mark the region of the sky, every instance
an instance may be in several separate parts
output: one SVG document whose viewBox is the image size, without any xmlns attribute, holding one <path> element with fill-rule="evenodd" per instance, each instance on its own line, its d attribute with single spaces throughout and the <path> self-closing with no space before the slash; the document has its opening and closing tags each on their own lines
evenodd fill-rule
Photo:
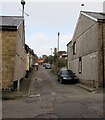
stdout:
<svg viewBox="0 0 105 120">
<path fill-rule="evenodd" d="M 25 0 L 26 4 L 25 5 L 25 39 L 27 46 L 28 44 L 30 48 L 34 50 L 34 53 L 38 55 L 38 57 L 40 57 L 45 54 L 46 55 L 51 55 L 51 49 L 57 48 L 58 40 L 58 32 L 60 33 L 59 38 L 59 50 L 62 51 L 67 51 L 67 44 L 72 38 L 81 9 L 83 11 L 99 12 L 103 12 L 103 0 L 78 0 L 78 3 L 76 0 L 70 1 L 72 0 Z M 1 0 L 0 3 L 0 15 L 7 16 L 18 15 L 22 15 L 22 9 L 21 0 L 11 0 Z M 81 5 L 83 2 L 84 6 L 82 7 Z M 26 15 L 28 14 L 29 16 Z"/>
</svg>

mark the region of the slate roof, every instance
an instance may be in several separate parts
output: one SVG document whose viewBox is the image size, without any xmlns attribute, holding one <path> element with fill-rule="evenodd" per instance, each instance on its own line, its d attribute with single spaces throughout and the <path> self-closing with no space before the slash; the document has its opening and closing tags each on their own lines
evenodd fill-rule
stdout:
<svg viewBox="0 0 105 120">
<path fill-rule="evenodd" d="M 87 16 L 97 20 L 97 21 L 102 20 L 104 20 L 105 22 L 105 13 L 95 12 L 82 11 L 81 12 L 81 13 L 87 15 Z"/>
<path fill-rule="evenodd" d="M 0 27 L 4 28 L 2 27 L 7 28 L 9 27 L 10 28 L 17 28 L 22 21 L 22 16 L 0 16 Z"/>
</svg>

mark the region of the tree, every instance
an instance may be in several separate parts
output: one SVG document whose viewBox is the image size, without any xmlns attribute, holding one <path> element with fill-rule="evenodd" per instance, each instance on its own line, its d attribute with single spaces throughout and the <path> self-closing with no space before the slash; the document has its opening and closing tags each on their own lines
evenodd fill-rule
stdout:
<svg viewBox="0 0 105 120">
<path fill-rule="evenodd" d="M 67 60 L 63 58 L 58 58 L 58 66 L 59 68 L 66 67 L 67 67 Z"/>
</svg>

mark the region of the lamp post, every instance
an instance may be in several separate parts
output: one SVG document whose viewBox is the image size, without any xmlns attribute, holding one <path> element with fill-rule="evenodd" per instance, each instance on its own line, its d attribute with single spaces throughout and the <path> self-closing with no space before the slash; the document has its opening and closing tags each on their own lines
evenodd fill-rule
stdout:
<svg viewBox="0 0 105 120">
<path fill-rule="evenodd" d="M 26 32 L 24 31 L 24 25 L 25 23 L 24 23 L 24 5 L 25 5 L 25 1 L 24 0 L 21 0 L 21 4 L 22 4 L 23 9 L 22 9 L 23 33 L 22 34 L 24 34 Z M 24 44 L 25 44 L 25 39 L 23 38 L 23 35 L 22 35 L 22 40 L 24 41 Z M 23 39 L 24 39 L 24 40 Z"/>
<path fill-rule="evenodd" d="M 22 11 L 22 15 L 24 18 L 24 9 L 25 1 L 23 0 L 21 0 L 21 3 L 23 7 Z"/>
<path fill-rule="evenodd" d="M 24 48 L 25 41 L 24 36 L 24 9 L 25 1 L 23 0 L 21 0 L 22 8 L 23 6 L 22 13 L 22 18 L 23 24 L 22 37 L 22 41 L 24 41 L 23 48 Z M 20 89 L 20 78 L 18 78 L 17 87 L 18 92 Z"/>
<path fill-rule="evenodd" d="M 24 9 L 25 1 L 23 0 L 21 0 L 22 8 L 23 6 L 22 10 L 22 14 L 23 26 L 23 34 L 24 32 Z M 24 42 L 25 44 L 25 41 Z"/>
<path fill-rule="evenodd" d="M 22 8 L 23 6 L 22 10 L 22 14 L 23 26 L 23 34 L 24 32 L 24 9 L 25 1 L 23 0 L 21 0 Z M 25 41 L 24 40 L 24 42 L 25 42 Z"/>
<path fill-rule="evenodd" d="M 81 7 L 81 12 L 83 10 L 82 7 L 83 9 L 84 5 L 82 2 Z"/>
</svg>

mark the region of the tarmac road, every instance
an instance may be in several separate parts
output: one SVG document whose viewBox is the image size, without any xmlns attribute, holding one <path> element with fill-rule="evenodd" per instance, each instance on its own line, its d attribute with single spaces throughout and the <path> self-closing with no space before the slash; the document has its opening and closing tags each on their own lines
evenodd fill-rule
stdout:
<svg viewBox="0 0 105 120">
<path fill-rule="evenodd" d="M 46 69 L 41 66 L 40 66 L 38 71 L 37 71 L 32 75 L 30 88 L 27 96 L 23 98 L 14 100 L 3 101 L 3 118 L 102 118 L 103 116 L 103 94 L 102 92 L 98 92 L 94 93 L 95 92 L 90 92 L 82 88 L 75 85 L 69 84 L 60 84 L 57 80 L 56 76 L 55 76 L 50 73 L 50 69 Z"/>
</svg>

